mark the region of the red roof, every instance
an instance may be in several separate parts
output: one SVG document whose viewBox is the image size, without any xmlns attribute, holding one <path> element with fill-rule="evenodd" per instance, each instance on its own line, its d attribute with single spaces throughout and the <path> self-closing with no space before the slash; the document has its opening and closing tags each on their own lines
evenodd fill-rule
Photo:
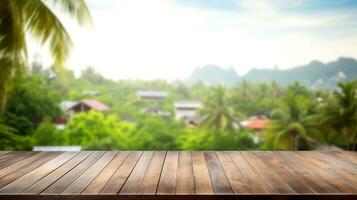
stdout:
<svg viewBox="0 0 357 200">
<path fill-rule="evenodd" d="M 108 106 L 107 106 L 104 104 L 94 99 L 84 99 L 86 100 L 81 100 L 80 103 L 82 103 L 98 111 L 107 111 L 109 109 Z"/>
<path fill-rule="evenodd" d="M 257 118 L 253 118 L 249 120 L 246 125 L 243 126 L 245 127 L 257 130 L 261 130 L 265 129 L 267 124 L 269 120 L 265 119 Z"/>
</svg>

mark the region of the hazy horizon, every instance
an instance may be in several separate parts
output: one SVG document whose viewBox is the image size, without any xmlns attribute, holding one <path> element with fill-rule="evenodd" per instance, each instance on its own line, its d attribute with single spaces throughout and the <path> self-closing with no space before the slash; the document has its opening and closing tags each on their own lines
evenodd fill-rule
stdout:
<svg viewBox="0 0 357 200">
<path fill-rule="evenodd" d="M 150 1 L 138 0 L 100 0 L 87 0 L 94 22 L 94 28 L 79 28 L 64 17 L 62 18 L 74 41 L 75 47 L 66 67 L 77 73 L 86 67 L 91 66 L 106 77 L 113 79 L 158 79 L 173 80 L 186 78 L 195 68 L 210 64 L 234 68 L 240 76 L 253 68 L 274 68 L 285 69 L 307 64 L 314 60 L 329 62 L 342 57 L 357 57 L 357 1 L 349 0 L 338 1 L 326 0 L 300 0 L 296 1 L 282 0 L 275 1 L 233 0 L 154 0 Z M 30 56 L 41 52 L 35 44 L 30 43 Z M 51 63 L 48 54 L 43 53 L 41 57 L 45 66 Z"/>
</svg>

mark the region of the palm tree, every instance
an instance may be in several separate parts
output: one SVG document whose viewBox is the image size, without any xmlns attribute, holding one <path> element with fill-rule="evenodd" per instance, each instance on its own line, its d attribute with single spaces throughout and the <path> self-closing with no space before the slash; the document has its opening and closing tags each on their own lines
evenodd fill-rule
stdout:
<svg viewBox="0 0 357 200">
<path fill-rule="evenodd" d="M 269 123 L 267 129 L 264 133 L 263 136 L 268 145 L 272 146 L 274 149 L 291 150 L 297 150 L 299 146 L 298 141 L 305 142 L 309 140 L 324 142 L 324 139 L 316 127 L 315 122 L 312 118 L 309 112 L 309 103 L 310 101 L 303 96 L 296 96 L 290 93 L 288 93 L 280 104 L 278 108 L 272 111 L 271 115 L 272 119 Z"/>
<path fill-rule="evenodd" d="M 333 100 L 327 103 L 321 110 L 319 116 L 322 127 L 327 127 L 331 130 L 329 132 L 340 133 L 344 139 L 345 143 L 347 149 L 352 150 L 356 150 L 357 136 L 357 81 L 353 81 L 346 83 L 338 83 L 339 91 L 334 91 L 333 96 L 334 96 Z"/>
<path fill-rule="evenodd" d="M 90 14 L 84 0 L 49 0 L 45 2 L 42 0 L 1 0 L 0 3 L 0 114 L 4 111 L 6 100 L 6 96 L 10 83 L 14 77 L 18 76 L 27 64 L 27 43 L 26 38 L 31 37 L 38 40 L 41 45 L 48 45 L 52 56 L 54 65 L 57 70 L 63 69 L 64 63 L 70 52 L 72 46 L 72 42 L 70 36 L 64 26 L 56 15 L 51 7 L 61 11 L 77 21 L 81 25 L 91 22 Z"/>
<path fill-rule="evenodd" d="M 211 130 L 218 131 L 229 131 L 234 129 L 234 124 L 235 124 L 233 108 L 230 105 L 226 90 L 223 86 L 216 86 L 212 90 L 205 100 L 203 108 L 200 112 L 203 116 L 205 116 L 200 126 Z"/>
<path fill-rule="evenodd" d="M 304 85 L 299 82 L 295 82 L 297 81 L 294 82 L 288 86 L 287 90 L 292 93 L 296 95 L 304 95 L 308 96 L 309 94 L 308 88 Z"/>
<path fill-rule="evenodd" d="M 10 127 L 5 124 L 4 123 L 2 119 L 0 117 L 0 143 L 2 144 L 0 148 L 0 150 L 3 150 L 4 147 L 5 149 L 7 145 L 10 144 L 10 146 L 15 143 L 19 141 L 19 136 L 15 134 L 16 130 Z"/>
</svg>

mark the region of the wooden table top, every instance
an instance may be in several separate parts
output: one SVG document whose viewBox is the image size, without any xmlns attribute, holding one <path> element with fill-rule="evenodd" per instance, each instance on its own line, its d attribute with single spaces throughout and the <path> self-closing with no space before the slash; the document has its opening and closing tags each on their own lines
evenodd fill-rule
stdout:
<svg viewBox="0 0 357 200">
<path fill-rule="evenodd" d="M 295 196 L 299 195 L 314 196 L 318 195 L 323 196 L 347 197 L 352 198 L 357 197 L 357 152 L 293 152 L 211 151 L 206 152 L 142 151 L 83 151 L 81 152 L 0 152 L 0 198 L 18 199 L 37 196 L 43 198 L 55 195 L 59 198 L 73 197 L 79 195 L 83 198 L 96 196 L 106 198 L 146 197 L 161 199 L 168 199 L 186 197 L 198 197 L 202 199 L 210 197 L 231 197 L 235 196 L 248 197 L 252 195 L 265 196 L 281 195 L 286 196 Z"/>
</svg>

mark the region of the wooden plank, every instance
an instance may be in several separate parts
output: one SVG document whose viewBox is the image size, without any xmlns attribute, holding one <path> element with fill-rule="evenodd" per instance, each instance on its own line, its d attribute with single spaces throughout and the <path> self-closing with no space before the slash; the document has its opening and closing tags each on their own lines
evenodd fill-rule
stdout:
<svg viewBox="0 0 357 200">
<path fill-rule="evenodd" d="M 127 157 L 129 153 L 127 152 L 119 152 L 115 157 L 100 173 L 85 189 L 85 190 L 81 193 L 86 195 L 91 194 L 91 195 L 100 193 L 100 192 L 113 175 L 118 169 L 122 164 Z"/>
<path fill-rule="evenodd" d="M 279 154 L 281 155 L 281 159 L 285 160 L 290 163 L 291 163 L 291 167 L 294 167 L 294 170 L 299 173 L 295 173 L 297 177 L 304 179 L 304 180 L 308 185 L 311 189 L 313 189 L 315 193 L 319 194 L 320 193 L 326 193 L 335 194 L 340 192 L 337 189 L 333 187 L 322 179 L 321 178 L 319 174 L 312 171 L 304 165 L 305 161 L 296 160 L 293 156 L 293 152 L 275 152 L 275 154 Z"/>
<path fill-rule="evenodd" d="M 44 157 L 46 157 L 47 152 L 40 152 L 36 154 L 35 154 L 20 161 L 6 167 L 0 170 L 0 178 L 5 176 L 15 171 L 20 168 L 25 166 L 35 161 Z"/>
<path fill-rule="evenodd" d="M 82 192 L 87 186 L 101 171 L 114 157 L 117 153 L 118 152 L 112 151 L 108 151 L 101 157 L 91 166 L 79 177 L 70 185 L 62 192 L 62 194 L 67 195 L 72 195 L 81 194 Z"/>
<path fill-rule="evenodd" d="M 21 193 L 28 195 L 36 195 L 40 193 L 64 175 L 66 174 L 72 169 L 80 163 L 89 156 L 89 155 L 93 153 L 88 151 L 84 151 L 79 153 L 67 162 L 37 182 L 29 187 Z"/>
<path fill-rule="evenodd" d="M 293 194 L 295 193 L 278 175 L 271 170 L 270 171 L 270 166 L 265 165 L 265 163 L 255 156 L 253 152 L 242 152 L 242 154 L 246 159 L 247 161 L 251 163 L 251 166 L 255 168 L 257 172 L 258 172 L 268 185 L 270 188 L 270 193 L 272 194 L 276 193 L 283 194 Z"/>
<path fill-rule="evenodd" d="M 329 197 L 333 195 L 338 198 L 349 197 L 356 197 L 357 191 L 357 166 L 351 160 L 355 159 L 353 153 L 319 152 L 167 152 L 109 152 L 32 152 L 32 155 L 24 156 L 24 152 L 7 152 L 3 160 L 4 166 L 8 159 L 13 163 L 4 168 L 0 169 L 0 199 L 25 199 L 38 198 L 32 195 L 47 195 L 40 198 L 73 198 L 88 199 L 108 197 L 108 199 L 134 199 L 141 198 L 148 199 L 152 198 L 157 199 L 192 198 L 196 195 L 203 199 L 228 199 L 234 196 L 227 196 L 223 197 L 220 195 L 236 195 L 243 198 L 268 197 L 290 198 L 297 194 L 312 198 Z M 48 192 L 52 187 L 56 187 L 54 193 Z"/>
<path fill-rule="evenodd" d="M 345 151 L 342 152 L 338 151 L 336 152 L 328 152 L 328 153 L 326 152 L 325 154 L 328 154 L 334 157 L 334 158 L 338 158 L 344 161 L 349 162 L 355 165 L 357 165 L 357 152 L 353 152 Z"/>
<path fill-rule="evenodd" d="M 177 184 L 176 190 L 176 194 L 185 195 L 193 195 L 195 194 L 195 190 L 193 174 L 192 161 L 192 157 L 191 152 L 179 152 L 178 165 Z"/>
<path fill-rule="evenodd" d="M 234 162 L 230 156 L 227 152 L 216 152 L 216 154 L 227 177 L 232 189 L 235 194 L 249 194 L 253 193 L 246 181 L 244 177 L 238 169 Z"/>
<path fill-rule="evenodd" d="M 60 152 L 50 152 L 52 153 L 47 153 L 46 156 L 40 159 L 35 161 L 30 164 L 23 167 L 1 178 L 0 179 L 0 188 L 1 188 L 12 182 L 26 174 L 34 170 L 47 162 L 52 159 L 61 154 Z"/>
<path fill-rule="evenodd" d="M 331 157 L 326 155 L 326 154 L 318 152 L 313 152 L 315 153 L 308 155 L 313 157 L 315 162 L 317 165 L 321 165 L 327 170 L 345 182 L 347 182 L 354 187 L 357 188 L 357 166 L 351 163 L 344 161 L 340 160 L 337 158 Z"/>
<path fill-rule="evenodd" d="M 207 165 L 203 152 L 192 152 L 193 176 L 194 174 L 195 189 L 196 195 L 212 195 L 215 193 L 214 192 L 211 179 L 209 173 Z"/>
<path fill-rule="evenodd" d="M 162 152 L 155 152 L 151 161 L 147 169 L 144 177 L 139 187 L 140 187 L 140 194 L 145 195 L 155 195 L 158 185 L 160 178 L 163 165 L 166 156 L 166 152 L 160 151 Z"/>
<path fill-rule="evenodd" d="M 240 152 L 231 152 L 230 155 L 237 167 L 244 177 L 251 189 L 255 194 L 269 194 L 270 189 L 269 188 L 269 187 L 264 181 L 258 174 L 250 165 Z"/>
<path fill-rule="evenodd" d="M 60 166 L 65 163 L 77 154 L 79 152 L 65 152 L 57 157 L 31 172 L 23 176 L 15 181 L 0 189 L 0 193 L 3 194 L 17 194 L 21 192 L 54 170 Z"/>
<path fill-rule="evenodd" d="M 233 194 L 230 184 L 227 178 L 221 165 L 216 156 L 215 152 L 205 152 L 204 154 L 207 164 L 212 182 L 213 188 L 216 195 L 229 195 Z"/>
<path fill-rule="evenodd" d="M 19 151 L 12 151 L 8 152 L 6 154 L 0 155 L 0 164 L 4 162 L 4 161 L 8 161 L 9 160 L 13 157 L 17 156 L 18 155 L 27 153 L 28 154 L 27 152 Z"/>
<path fill-rule="evenodd" d="M 78 165 L 62 177 L 55 182 L 49 187 L 40 194 L 44 195 L 52 195 L 59 194 L 62 192 L 73 182 L 87 169 L 101 157 L 101 156 L 105 153 L 101 151 L 99 152 L 95 152 L 88 157 Z"/>
<path fill-rule="evenodd" d="M 147 151 L 143 153 L 143 154 L 140 158 L 127 180 L 120 191 L 119 195 L 120 194 L 127 195 L 135 195 L 140 193 L 138 185 L 142 182 L 142 178 L 143 179 L 147 168 L 153 156 L 153 152 L 151 151 Z"/>
<path fill-rule="evenodd" d="M 271 152 L 256 152 L 253 154 L 269 167 L 267 169 L 274 171 L 281 179 L 289 185 L 291 189 L 293 189 L 296 193 L 303 194 L 314 194 L 313 190 L 308 187 L 308 184 L 305 184 L 299 177 L 295 176 L 294 172 L 289 169 L 291 167 L 290 164 L 283 163 L 276 159 L 279 155 L 280 154 L 275 154 Z"/>
<path fill-rule="evenodd" d="M 324 181 L 340 191 L 344 193 L 350 193 L 355 190 L 351 187 L 350 186 L 351 183 L 346 183 L 342 181 L 340 177 L 336 176 L 333 171 L 329 170 L 322 165 L 322 163 L 318 162 L 311 156 L 308 155 L 312 153 L 307 153 L 303 156 L 298 153 L 294 152 L 290 156 L 302 162 L 304 166 L 308 168 L 316 174 L 318 174 Z"/>
<path fill-rule="evenodd" d="M 331 153 L 333 152 L 313 152 L 315 153 L 311 154 L 315 158 L 329 164 L 337 163 L 339 165 L 334 166 L 334 165 L 329 166 L 332 167 L 343 170 L 353 171 L 353 173 L 357 173 L 357 164 L 354 164 L 352 159 L 344 158 L 343 158 L 339 156 L 334 156 L 336 155 Z M 343 154 L 338 154 L 341 155 L 349 155 L 347 154 L 341 153 Z M 357 154 L 356 155 L 357 157 Z"/>
<path fill-rule="evenodd" d="M 0 156 L 1 156 L 10 152 L 11 151 L 0 151 Z"/>
<path fill-rule="evenodd" d="M 178 152 L 167 152 L 167 153 L 162 171 L 157 191 L 158 196 L 159 195 L 171 195 L 175 194 L 176 190 L 177 171 L 178 163 Z"/>
<path fill-rule="evenodd" d="M 130 152 L 129 154 L 123 163 L 108 182 L 104 187 L 101 192 L 101 194 L 110 195 L 116 195 L 120 191 L 131 172 L 135 166 L 139 159 L 142 154 L 142 152 Z"/>
<path fill-rule="evenodd" d="M 39 152 L 35 152 L 29 151 L 31 152 L 13 152 L 3 155 L 0 159 L 0 169 L 2 169 L 13 164 L 18 162 L 24 159 L 33 155 L 37 154 Z"/>
</svg>

